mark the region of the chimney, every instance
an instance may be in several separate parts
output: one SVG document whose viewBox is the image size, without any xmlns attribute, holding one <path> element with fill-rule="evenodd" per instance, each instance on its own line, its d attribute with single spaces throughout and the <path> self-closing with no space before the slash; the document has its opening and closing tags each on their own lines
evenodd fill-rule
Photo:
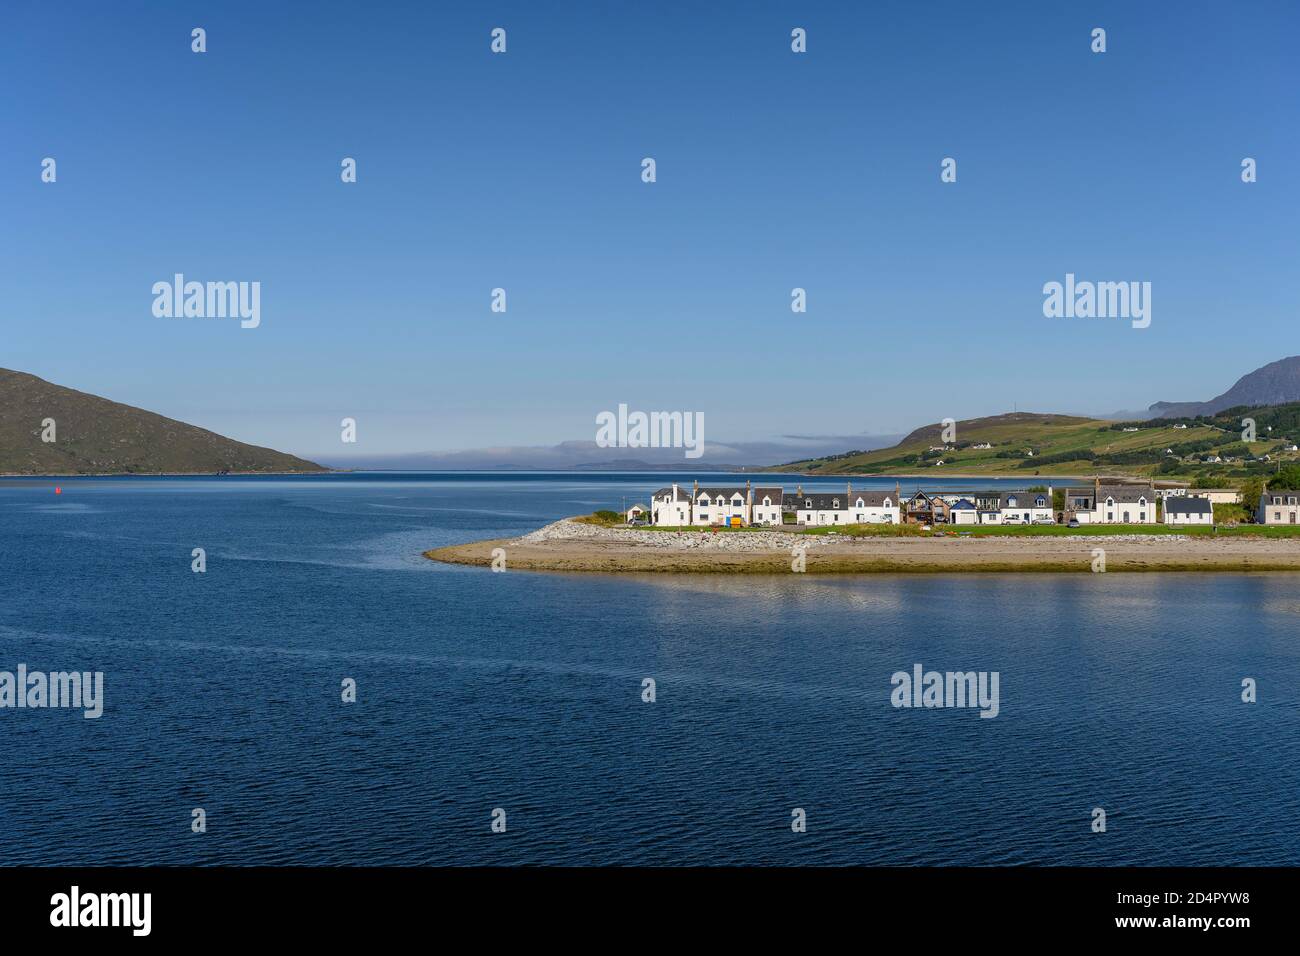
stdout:
<svg viewBox="0 0 1300 956">
<path fill-rule="evenodd" d="M 747 478 L 746 485 L 746 503 L 752 506 L 753 498 L 751 481 Z"/>
<path fill-rule="evenodd" d="M 675 502 L 678 500 L 678 485 L 674 482 L 672 485 L 672 501 Z"/>
<path fill-rule="evenodd" d="M 693 483 L 692 502 L 693 504 L 698 497 L 698 480 L 694 480 Z"/>
<path fill-rule="evenodd" d="M 803 495 L 801 483 L 798 483 L 796 490 L 796 495 L 801 498 Z"/>
</svg>

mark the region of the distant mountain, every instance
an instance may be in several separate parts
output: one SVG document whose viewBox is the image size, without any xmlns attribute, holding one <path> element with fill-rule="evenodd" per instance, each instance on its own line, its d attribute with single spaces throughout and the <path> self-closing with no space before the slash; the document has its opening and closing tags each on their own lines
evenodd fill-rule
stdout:
<svg viewBox="0 0 1300 956">
<path fill-rule="evenodd" d="M 1226 409 L 1241 406 L 1280 405 L 1300 401 L 1300 356 L 1292 356 L 1266 365 L 1242 377 L 1226 392 L 1206 402 L 1157 402 L 1149 407 L 1152 417 L 1171 418 L 1189 418 L 1201 415 L 1213 415 Z"/>
<path fill-rule="evenodd" d="M 266 448 L 248 445 L 163 416 L 51 383 L 30 374 L 0 368 L 0 474 L 210 473 L 223 472 L 315 472 L 327 470 L 318 464 Z M 49 432 L 45 420 L 53 420 L 53 442 L 42 440 Z"/>
<path fill-rule="evenodd" d="M 504 470 L 663 471 L 731 471 L 831 453 L 847 447 L 866 449 L 885 447 L 897 441 L 899 435 L 781 435 L 770 441 L 734 442 L 705 441 L 702 457 L 687 459 L 682 448 L 601 448 L 593 441 L 568 441 L 546 446 L 508 446 L 449 451 L 380 455 L 328 456 L 325 461 L 334 467 L 356 469 L 458 471 Z"/>
</svg>

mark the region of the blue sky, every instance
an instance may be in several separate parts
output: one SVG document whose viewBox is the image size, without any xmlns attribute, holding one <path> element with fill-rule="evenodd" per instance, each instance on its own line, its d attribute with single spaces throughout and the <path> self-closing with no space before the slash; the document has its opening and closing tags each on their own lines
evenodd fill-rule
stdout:
<svg viewBox="0 0 1300 956">
<path fill-rule="evenodd" d="M 1294 53 L 1300 10 L 1295 4 L 974 3 L 935 3 L 6 4 L 0 15 L 0 257 L 0 364 L 256 442 L 315 457 L 339 457 L 339 419 L 355 417 L 361 454 L 594 439 L 596 413 L 619 406 L 704 412 L 707 440 L 905 431 L 924 422 L 1021 410 L 1103 412 L 1213 396 L 1250 369 L 1293 353 L 1300 286 L 1300 64 Z M 150 286 L 179 272 L 191 279 L 261 281 L 262 326 L 245 331 L 232 321 L 154 318 Z M 1070 271 L 1082 278 L 1152 282 L 1153 324 L 1043 317 L 1041 287 Z M 489 53 L 489 31 L 508 30 L 508 53 Z M 808 30 L 808 54 L 790 52 L 790 29 Z M 357 158 L 358 183 L 340 183 L 342 157 Z M 792 287 L 808 289 L 808 313 L 790 312 Z M 507 289 L 508 312 L 489 312 L 490 289 Z M 44 156 L 58 160 L 58 183 L 39 182 Z M 208 30 L 208 53 L 190 52 L 192 27 Z M 940 183 L 939 162 L 957 158 L 958 182 Z M 1244 156 L 1258 160 L 1259 182 L 1239 181 Z M 640 182 L 642 157 L 657 159 L 658 182 Z M 1107 53 L 1089 51 L 1094 26 L 1107 29 Z"/>
</svg>

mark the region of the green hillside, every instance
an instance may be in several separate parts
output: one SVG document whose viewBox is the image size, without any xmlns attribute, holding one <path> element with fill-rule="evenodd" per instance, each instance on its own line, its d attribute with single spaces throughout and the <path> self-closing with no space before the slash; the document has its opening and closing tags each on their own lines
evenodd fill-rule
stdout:
<svg viewBox="0 0 1300 956">
<path fill-rule="evenodd" d="M 324 472 L 321 465 L 274 450 L 248 445 L 163 416 L 57 385 L 28 374 L 0 368 L 0 474 L 90 474 L 258 472 Z M 54 419 L 53 442 L 42 441 L 46 419 Z"/>
<path fill-rule="evenodd" d="M 1284 450 L 1294 436 L 1300 436 L 1300 403 L 1266 408 L 1233 408 L 1212 416 L 1121 422 L 1051 414 L 1017 413 L 956 422 L 954 440 L 942 447 L 943 424 L 921 426 L 892 448 L 865 452 L 853 451 L 834 456 L 789 463 L 768 470 L 813 474 L 935 474 L 1077 476 L 1099 474 L 1199 479 L 1229 483 L 1268 473 L 1300 457 Z M 1256 442 L 1242 442 L 1242 419 L 1248 415 L 1256 421 Z M 1213 456 L 1224 460 L 1215 464 L 1204 461 Z"/>
</svg>

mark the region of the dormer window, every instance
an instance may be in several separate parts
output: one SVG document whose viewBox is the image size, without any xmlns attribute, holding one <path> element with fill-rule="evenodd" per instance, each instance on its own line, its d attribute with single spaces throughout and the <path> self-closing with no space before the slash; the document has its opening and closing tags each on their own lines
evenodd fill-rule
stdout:
<svg viewBox="0 0 1300 956">
<path fill-rule="evenodd" d="M 1008 506 L 1013 508 L 1017 506 L 1017 498 L 1014 496 L 1010 496 L 1008 499 Z"/>
<path fill-rule="evenodd" d="M 1040 496 L 1035 499 L 1035 505 L 1038 507 L 1045 507 L 1045 498 L 1042 496 Z"/>
<path fill-rule="evenodd" d="M 813 505 L 812 501 L 809 497 L 809 499 L 805 499 L 805 508 L 811 509 Z"/>
<path fill-rule="evenodd" d="M 839 509 L 840 506 L 838 497 L 833 500 L 833 509 Z"/>
<path fill-rule="evenodd" d="M 860 508 L 864 507 L 864 503 L 863 499 L 859 498 L 858 500 L 857 498 L 856 506 Z"/>
<path fill-rule="evenodd" d="M 770 497 L 765 496 L 763 500 L 763 506 L 771 506 L 771 501 Z"/>
</svg>

